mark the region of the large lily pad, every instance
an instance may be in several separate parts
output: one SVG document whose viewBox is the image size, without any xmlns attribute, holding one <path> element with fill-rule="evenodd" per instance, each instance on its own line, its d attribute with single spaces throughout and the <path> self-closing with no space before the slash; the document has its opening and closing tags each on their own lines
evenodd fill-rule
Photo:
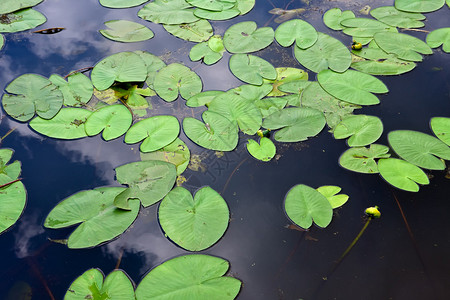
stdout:
<svg viewBox="0 0 450 300">
<path fill-rule="evenodd" d="M 328 10 L 327 10 L 323 16 L 323 21 L 325 25 L 334 30 L 343 30 L 345 27 L 341 25 L 341 21 L 351 18 L 355 18 L 355 14 L 351 11 L 350 10 L 342 11 L 341 9 L 337 8 L 332 8 Z"/>
<path fill-rule="evenodd" d="M 433 132 L 439 139 L 445 143 L 450 146 L 450 118 L 442 117 L 435 117 L 431 119 L 430 124 L 431 128 Z"/>
<path fill-rule="evenodd" d="M 295 142 L 307 140 L 310 137 L 317 135 L 322 130 L 325 125 L 325 118 L 322 112 L 311 108 L 301 107 L 303 108 L 286 108 L 269 116 L 264 120 L 262 125 L 264 128 L 268 128 L 272 130 L 281 129 L 275 133 L 275 140 L 282 142 Z"/>
<path fill-rule="evenodd" d="M 355 50 L 351 52 L 355 55 L 351 66 L 352 68 L 362 72 L 367 73 L 373 75 L 397 75 L 405 73 L 410 71 L 415 68 L 416 64 L 414 62 L 398 59 L 396 55 L 387 53 L 379 48 L 367 48 L 357 51 Z"/>
<path fill-rule="evenodd" d="M 301 184 L 299 184 L 290 189 L 285 198 L 284 208 L 289 219 L 301 228 L 307 229 L 312 226 L 313 221 L 318 226 L 323 228 L 329 225 L 332 219 L 332 206 L 326 197 L 316 190 L 308 186 Z"/>
<path fill-rule="evenodd" d="M 173 142 L 178 137 L 180 129 L 178 121 L 174 116 L 166 115 L 162 115 L 158 116 L 154 116 L 140 121 L 136 123 L 130 128 L 125 136 L 125 143 L 132 144 L 137 143 L 143 140 L 140 149 L 143 152 L 149 152 L 157 150 Z"/>
<path fill-rule="evenodd" d="M 177 37 L 187 41 L 196 42 L 200 42 L 207 41 L 213 34 L 213 29 L 211 25 L 208 21 L 204 19 L 199 20 L 191 23 L 184 24 L 177 24 L 173 25 L 165 24 L 164 27 L 166 31 Z"/>
<path fill-rule="evenodd" d="M 110 299 L 125 300 L 134 299 L 134 288 L 132 283 L 126 274 L 121 270 L 114 270 L 104 279 L 103 273 L 97 269 L 89 269 L 81 275 L 71 284 L 64 297 L 65 300 L 99 299 Z"/>
<path fill-rule="evenodd" d="M 297 19 L 296 19 L 285 22 L 278 26 L 275 32 L 275 37 L 278 43 L 284 47 L 288 47 L 295 42 L 297 47 L 304 49 L 308 48 L 314 44 L 317 40 L 318 35 L 316 30 L 312 25 L 305 21 Z"/>
<path fill-rule="evenodd" d="M 274 32 L 272 28 L 268 27 L 257 28 L 257 24 L 252 21 L 247 21 L 235 24 L 228 28 L 224 35 L 223 41 L 225 47 L 229 52 L 234 53 L 248 53 L 257 51 L 265 48 L 270 45 L 273 41 L 274 37 Z"/>
<path fill-rule="evenodd" d="M 63 95 L 64 101 L 64 106 L 82 106 L 88 102 L 89 102 L 93 94 L 93 86 L 91 81 L 88 77 L 81 73 L 75 73 L 68 76 L 67 81 L 62 77 L 56 74 L 51 75 L 49 78 L 50 81 L 59 88 Z"/>
<path fill-rule="evenodd" d="M 96 135 L 103 131 L 102 136 L 106 141 L 114 139 L 119 137 L 123 135 L 130 127 L 132 123 L 132 115 L 128 109 L 124 105 L 118 104 L 120 105 L 113 105 L 104 107 L 92 113 L 87 119 L 85 123 L 85 130 L 87 135 L 92 136 Z"/>
<path fill-rule="evenodd" d="M 67 244 L 68 248 L 84 248 L 93 247 L 115 238 L 124 232 L 134 221 L 139 211 L 140 202 L 136 200 L 130 201 L 130 211 L 121 210 L 114 205 L 114 198 L 125 189 L 118 187 L 106 187 L 92 190 L 81 191 L 67 198 L 54 207 L 46 218 L 44 225 L 47 228 L 58 229 L 80 224 L 72 233 L 68 239 Z"/>
<path fill-rule="evenodd" d="M 136 289 L 136 300 L 153 299 L 157 300 L 170 299 L 216 299 L 231 300 L 235 298 L 239 292 L 241 283 L 237 278 L 222 276 L 227 272 L 229 265 L 227 261 L 217 257 L 196 254 L 177 257 L 163 263 L 152 270 L 144 277 Z"/>
<path fill-rule="evenodd" d="M 104 23 L 109 29 L 100 30 L 100 33 L 107 38 L 115 41 L 122 42 L 136 42 L 143 41 L 153 38 L 154 34 L 150 29 L 145 26 L 138 23 L 126 20 L 112 20 Z"/>
<path fill-rule="evenodd" d="M 450 160 L 450 147 L 435 137 L 420 132 L 407 130 L 397 130 L 389 133 L 387 137 L 392 148 L 400 157 L 409 162 L 423 168 L 434 170 L 441 170 L 445 169 L 445 163 L 440 158 L 447 160 Z"/>
<path fill-rule="evenodd" d="M 3 15 L 0 21 L 0 32 L 7 32 L 11 33 L 14 32 L 18 32 L 28 30 L 36 27 L 46 22 L 46 17 L 39 12 L 30 8 L 25 9 L 16 11 Z"/>
<path fill-rule="evenodd" d="M 177 170 L 177 175 L 182 174 L 187 167 L 189 163 L 190 159 L 190 151 L 187 146 L 181 139 L 177 138 L 177 139 L 168 145 L 162 148 L 152 152 L 144 153 L 140 152 L 141 160 L 154 160 L 165 161 L 171 163 L 175 165 Z"/>
<path fill-rule="evenodd" d="M 269 138 L 263 137 L 262 137 L 259 144 L 255 141 L 251 139 L 249 139 L 247 145 L 247 149 L 250 154 L 257 159 L 265 162 L 269 161 L 275 156 L 276 152 L 276 148 L 274 144 Z"/>
<path fill-rule="evenodd" d="M 138 6 L 148 1 L 149 0 L 101 0 L 99 1 L 102 6 L 110 8 L 127 8 L 131 7 Z"/>
<path fill-rule="evenodd" d="M 29 122 L 30 127 L 41 134 L 54 138 L 63 139 L 76 139 L 88 136 L 85 131 L 85 123 L 87 119 L 92 113 L 92 112 L 86 109 L 78 108 L 63 108 L 56 116 L 49 120 L 38 117 L 35 118 Z"/>
<path fill-rule="evenodd" d="M 445 1 L 446 0 L 396 0 L 395 3 L 395 7 L 399 10 L 409 12 L 413 12 L 422 13 L 431 12 L 439 9 L 444 5 Z"/>
<path fill-rule="evenodd" d="M 200 251 L 210 247 L 218 241 L 223 235 L 228 227 L 229 219 L 229 210 L 227 205 L 223 198 L 215 191 L 209 187 L 204 187 L 197 191 L 193 198 L 189 191 L 182 187 L 176 187 L 161 201 L 158 212 L 158 216 L 160 224 L 165 233 L 171 240 L 183 248 L 190 251 Z"/>
<path fill-rule="evenodd" d="M 421 20 L 424 20 L 426 18 L 423 14 L 399 11 L 399 10 L 392 6 L 386 6 L 382 7 L 378 7 L 374 9 L 370 10 L 370 14 L 375 18 L 380 21 L 391 26 L 403 28 L 419 28 L 425 26 Z"/>
<path fill-rule="evenodd" d="M 44 0 L 4 0 L 0 2 L 0 14 L 5 14 L 17 11 L 25 8 L 29 8 L 37 5 L 43 1 Z"/>
<path fill-rule="evenodd" d="M 334 72 L 330 70 L 324 70 L 318 74 L 317 78 L 319 83 L 323 89 L 335 97 L 339 99 L 353 104 L 364 105 L 372 105 L 377 104 L 380 102 L 378 98 L 371 93 L 387 93 L 388 89 L 382 81 L 371 75 L 356 71 L 348 70 L 342 73 Z"/>
<path fill-rule="evenodd" d="M 427 44 L 432 48 L 437 48 L 442 45 L 442 50 L 447 53 L 450 53 L 450 27 L 445 27 L 447 28 L 442 28 L 431 31 L 427 36 L 426 39 Z"/>
<path fill-rule="evenodd" d="M 33 74 L 24 74 L 13 80 L 5 89 L 8 94 L 4 94 L 2 98 L 2 105 L 7 114 L 19 121 L 24 122 L 29 120 L 36 114 L 42 118 L 46 119 L 50 119 L 58 113 L 63 103 L 63 95 L 56 85 L 52 84 L 49 80 L 39 75 Z"/>
<path fill-rule="evenodd" d="M 419 184 L 424 185 L 429 184 L 429 180 L 426 174 L 418 167 L 406 161 L 399 159 L 391 158 L 386 159 L 380 159 L 378 162 L 378 169 L 381 175 L 387 182 L 400 189 L 408 191 L 415 192 L 419 191 Z"/>
<path fill-rule="evenodd" d="M 277 73 L 274 67 L 270 63 L 263 59 L 257 56 L 246 54 L 235 54 L 231 56 L 229 62 L 229 66 L 231 71 L 236 77 L 245 82 L 256 85 L 263 85 L 263 79 L 274 80 L 277 78 Z"/>
<path fill-rule="evenodd" d="M 375 144 L 371 144 L 369 148 L 361 147 L 351 148 L 347 150 L 341 155 L 339 159 L 339 163 L 342 167 L 355 172 L 371 174 L 378 173 L 378 168 L 375 159 L 388 158 L 390 157 L 389 151 L 389 147 L 383 145 Z"/>
<path fill-rule="evenodd" d="M 154 23 L 171 24 L 184 24 L 194 22 L 200 19 L 194 15 L 194 10 L 190 8 L 193 7 L 184 0 L 173 0 L 169 1 L 163 0 L 156 0 L 144 6 L 143 8 L 139 10 L 138 15 L 142 19 L 150 21 Z"/>
<path fill-rule="evenodd" d="M 350 147 L 356 147 L 365 146 L 371 144 L 380 138 L 383 131 L 383 125 L 381 121 L 378 117 L 365 115 L 352 115 L 354 116 L 349 116 L 337 125 L 333 133 L 336 139 L 343 139 L 349 137 L 347 142 Z"/>
<path fill-rule="evenodd" d="M 374 39 L 377 45 L 383 50 L 388 53 L 396 54 L 399 59 L 410 61 L 422 61 L 422 54 L 432 54 L 432 50 L 426 43 L 419 39 L 415 37 L 405 34 L 401 33 L 387 32 L 379 32 L 374 35 Z"/>
<path fill-rule="evenodd" d="M 388 31 L 389 32 L 397 32 L 396 28 L 376 20 L 367 18 L 352 18 L 341 21 L 341 26 L 347 27 L 343 31 L 345 34 L 356 37 L 370 38 L 374 36 L 375 33 Z"/>
</svg>

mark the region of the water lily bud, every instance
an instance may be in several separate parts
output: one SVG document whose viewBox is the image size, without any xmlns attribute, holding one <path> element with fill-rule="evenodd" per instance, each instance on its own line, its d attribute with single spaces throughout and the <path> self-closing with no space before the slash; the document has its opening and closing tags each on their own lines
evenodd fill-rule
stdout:
<svg viewBox="0 0 450 300">
<path fill-rule="evenodd" d="M 374 206 L 376 207 L 370 207 L 365 210 L 365 214 L 371 218 L 380 218 L 381 214 L 381 212 L 379 210 L 378 206 Z"/>
<path fill-rule="evenodd" d="M 361 50 L 363 46 L 362 45 L 361 43 L 354 41 L 353 42 L 351 48 L 354 50 Z"/>
</svg>

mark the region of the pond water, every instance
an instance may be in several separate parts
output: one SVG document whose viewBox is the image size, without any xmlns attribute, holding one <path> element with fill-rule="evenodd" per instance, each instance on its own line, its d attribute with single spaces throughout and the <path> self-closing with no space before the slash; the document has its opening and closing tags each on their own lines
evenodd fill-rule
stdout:
<svg viewBox="0 0 450 300">
<path fill-rule="evenodd" d="M 336 140 L 324 129 L 317 137 L 297 144 L 277 144 L 278 158 L 266 163 L 255 161 L 246 151 L 245 138 L 241 138 L 238 148 L 221 157 L 192 143 L 181 133 L 193 153 L 201 157 L 206 169 L 202 171 L 187 170 L 185 187 L 193 191 L 206 184 L 222 194 L 230 207 L 231 221 L 223 239 L 202 253 L 223 257 L 231 263 L 230 274 L 244 282 L 237 299 L 448 299 L 450 295 L 450 241 L 449 234 L 450 186 L 444 171 L 430 172 L 431 182 L 417 193 L 404 192 L 393 188 L 377 175 L 365 175 L 348 171 L 338 166 L 338 158 L 348 148 L 344 140 Z M 12 128 L 16 128 L 2 143 L 2 147 L 15 149 L 13 159 L 22 161 L 22 178 L 28 194 L 27 206 L 19 221 L 7 232 L 0 235 L 0 298 L 5 300 L 11 287 L 20 282 L 25 282 L 31 287 L 33 299 L 50 299 L 49 290 L 58 299 L 62 299 L 71 282 L 89 268 L 100 268 L 106 275 L 119 265 L 136 284 L 152 268 L 173 257 L 189 253 L 165 238 L 157 219 L 157 205 L 142 210 L 133 226 L 116 240 L 93 249 L 73 250 L 48 239 L 64 239 L 73 229 L 55 231 L 43 228 L 44 219 L 52 208 L 63 199 L 79 191 L 107 185 L 116 185 L 114 167 L 140 160 L 138 147 L 125 144 L 121 138 L 107 143 L 100 136 L 71 141 L 61 141 L 44 137 L 31 130 L 27 124 L 18 123 L 3 113 L 0 136 Z M 52 35 L 40 35 L 27 32 L 7 35 L 5 47 L 0 53 L 0 85 L 2 89 L 13 79 L 24 73 L 36 73 L 47 77 L 54 73 L 64 75 L 73 70 L 91 66 L 106 56 L 122 51 L 145 50 L 163 58 L 166 63 L 181 62 L 193 69 L 202 79 L 205 90 L 226 90 L 242 84 L 228 69 L 228 54 L 217 64 L 210 66 L 188 60 L 188 53 L 193 44 L 171 36 L 160 26 L 137 18 L 139 7 L 115 10 L 102 7 L 94 0 L 65 1 L 59 0 L 46 0 L 35 8 L 47 16 L 48 22 L 37 28 L 66 27 L 65 31 Z M 387 145 L 387 133 L 392 130 L 407 129 L 430 133 L 429 122 L 432 116 L 450 116 L 450 55 L 436 50 L 411 72 L 399 76 L 379 77 L 389 88 L 389 93 L 380 96 L 381 104 L 364 108 L 359 112 L 380 117 L 384 125 L 384 131 L 379 143 Z M 332 223 L 325 230 L 313 226 L 307 233 L 286 228 L 289 223 L 283 209 L 283 199 L 290 188 L 300 183 L 311 186 L 338 185 L 350 196 L 349 202 L 334 212 Z M 327 28 L 320 18 L 328 8 L 337 7 L 359 11 L 367 1 L 285 1 L 258 0 L 252 12 L 229 21 L 212 22 L 216 33 L 221 34 L 232 24 L 253 19 L 260 26 L 278 26 L 269 10 L 275 8 L 306 8 L 300 16 L 315 26 L 317 30 L 332 35 L 350 46 L 351 38 Z M 107 40 L 98 33 L 104 22 L 112 19 L 127 19 L 144 24 L 154 31 L 155 37 L 149 41 L 125 44 Z M 323 279 L 364 225 L 364 209 L 376 205 L 380 207 L 382 218 L 373 221 L 354 248 L 327 280 Z M 294 58 L 290 48 L 286 49 L 274 44 L 258 53 L 277 67 L 302 67 Z M 169 104 L 153 96 L 152 102 L 157 113 L 171 112 L 180 120 L 193 113 L 180 99 Z M 426 31 L 450 26 L 449 9 L 445 7 L 438 12 L 427 14 Z M 394 1 L 377 1 L 377 5 L 392 5 Z M 426 34 L 419 32 L 407 32 L 422 39 Z M 401 210 L 409 223 L 411 234 L 405 224 Z"/>
</svg>

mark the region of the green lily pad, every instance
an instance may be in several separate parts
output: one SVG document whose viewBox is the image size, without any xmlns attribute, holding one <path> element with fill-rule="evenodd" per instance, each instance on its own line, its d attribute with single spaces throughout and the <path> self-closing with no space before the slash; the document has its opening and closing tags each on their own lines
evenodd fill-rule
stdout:
<svg viewBox="0 0 450 300">
<path fill-rule="evenodd" d="M 284 208 L 289 219 L 301 228 L 307 229 L 312 226 L 313 221 L 318 226 L 324 228 L 330 224 L 332 217 L 333 209 L 328 199 L 316 190 L 308 186 L 301 184 L 299 184 L 290 189 L 285 198 Z"/>
<path fill-rule="evenodd" d="M 289 47 L 295 42 L 297 47 L 304 49 L 311 47 L 317 40 L 318 35 L 317 32 L 313 26 L 307 22 L 299 19 L 296 19 L 285 22 L 278 26 L 275 32 L 275 37 L 278 43 L 284 47 Z"/>
<path fill-rule="evenodd" d="M 124 139 L 125 143 L 130 144 L 138 143 L 143 140 L 140 149 L 143 152 L 151 152 L 159 149 L 173 142 L 179 136 L 180 126 L 176 117 L 168 115 L 160 115 L 158 116 L 154 116 L 140 121 L 134 124 L 127 132 Z"/>
<path fill-rule="evenodd" d="M 18 181 L 0 189 L 0 234 L 2 233 L 12 226 L 18 220 L 22 213 L 25 207 L 27 196 L 25 188 L 22 182 Z"/>
<path fill-rule="evenodd" d="M 202 59 L 203 59 L 203 62 L 207 65 L 211 65 L 217 62 L 222 58 L 223 54 L 224 53 L 219 53 L 214 51 L 209 47 L 208 42 L 202 42 L 197 44 L 192 47 L 189 54 L 189 58 L 193 61 L 198 61 Z"/>
<path fill-rule="evenodd" d="M 256 0 L 236 0 L 236 4 L 235 7 L 240 11 L 240 15 L 242 15 L 246 14 L 252 10 L 255 5 Z"/>
<path fill-rule="evenodd" d="M 275 133 L 275 140 L 282 142 L 295 142 L 307 140 L 310 137 L 317 135 L 322 130 L 325 125 L 325 118 L 322 112 L 311 108 L 286 108 L 278 112 L 272 114 L 264 120 L 262 126 L 272 130 L 281 129 Z"/>
<path fill-rule="evenodd" d="M 268 27 L 257 28 L 257 24 L 252 21 L 247 21 L 235 24 L 229 27 L 226 31 L 223 39 L 224 45 L 227 50 L 232 53 L 248 53 L 257 51 L 265 48 L 270 45 L 273 41 L 274 37 L 274 32 L 272 28 Z"/>
<path fill-rule="evenodd" d="M 300 84 L 308 80 L 308 73 L 303 70 L 296 68 L 284 67 L 282 68 L 276 68 L 277 76 L 276 80 L 268 80 L 266 79 L 263 81 L 272 84 L 273 88 L 271 92 L 267 96 L 271 97 L 275 97 L 282 96 L 287 94 L 286 92 L 290 93 L 293 91 L 287 90 L 282 91 L 278 88 L 288 83 L 300 81 L 302 82 Z M 296 89 L 293 93 L 297 93 Z"/>
<path fill-rule="evenodd" d="M 440 9 L 444 4 L 446 0 L 396 0 L 395 3 L 395 8 L 402 11 L 411 12 L 423 13 L 430 12 Z"/>
<path fill-rule="evenodd" d="M 106 141 L 114 139 L 119 137 L 123 135 L 130 127 L 132 123 L 132 115 L 128 109 L 124 106 L 119 104 L 120 105 L 114 105 L 103 107 L 96 111 L 91 114 L 87 119 L 85 123 L 85 131 L 88 136 L 93 136 L 98 134 L 103 131 L 102 136 Z"/>
<path fill-rule="evenodd" d="M 177 63 L 173 63 L 161 69 L 156 75 L 154 83 L 154 88 L 157 94 L 167 102 L 171 102 L 177 99 L 179 94 L 186 100 L 202 91 L 202 82 L 199 76 L 189 68 L 183 65 Z"/>
<path fill-rule="evenodd" d="M 263 98 L 269 94 L 271 92 L 273 88 L 271 84 L 265 84 L 258 86 L 247 84 L 243 84 L 245 85 L 241 85 L 226 92 L 229 94 L 235 94 L 240 96 L 247 100 L 251 101 L 252 102 Z"/>
<path fill-rule="evenodd" d="M 401 33 L 387 32 L 379 32 L 374 35 L 374 39 L 378 46 L 383 50 L 388 53 L 396 54 L 399 59 L 410 61 L 422 61 L 422 54 L 432 54 L 432 50 L 426 43 L 419 39 L 415 37 L 405 34 Z"/>
<path fill-rule="evenodd" d="M 153 38 L 154 34 L 150 29 L 145 26 L 135 22 L 124 20 L 112 20 L 104 23 L 109 29 L 103 30 L 98 30 L 102 35 L 109 39 L 120 42 L 136 42 L 143 41 Z"/>
<path fill-rule="evenodd" d="M 49 137 L 61 139 L 75 139 L 82 138 L 87 136 L 84 125 L 87 119 L 92 113 L 92 112 L 86 109 L 78 108 L 62 108 L 56 116 L 51 119 L 44 119 L 40 117 L 36 117 L 29 122 L 30 127 L 41 134 Z"/>
<path fill-rule="evenodd" d="M 403 159 L 422 168 L 433 170 L 445 170 L 445 163 L 440 158 L 447 160 L 450 160 L 450 147 L 435 137 L 420 132 L 407 130 L 397 130 L 389 133 L 388 136 L 389 143 L 392 149 Z"/>
<path fill-rule="evenodd" d="M 265 118 L 274 113 L 280 111 L 284 109 L 288 102 L 287 96 L 283 96 L 281 97 L 274 97 L 262 99 L 254 101 L 254 103 L 259 109 L 263 118 Z"/>
<path fill-rule="evenodd" d="M 143 97 L 153 96 L 157 94 L 149 88 L 144 89 L 140 88 L 136 85 L 127 84 L 123 85 L 128 89 L 123 89 L 118 86 L 113 86 L 111 89 L 115 91 L 115 96 L 120 99 L 125 100 L 127 105 L 134 109 L 144 109 L 150 106 L 149 102 Z"/>
<path fill-rule="evenodd" d="M 163 263 L 152 270 L 144 277 L 136 289 L 136 300 L 153 299 L 214 299 L 233 300 L 238 294 L 240 289 L 241 283 L 238 279 L 232 277 L 222 276 L 227 272 L 229 265 L 227 261 L 220 258 L 206 255 L 196 254 L 191 254 L 174 258 Z"/>
<path fill-rule="evenodd" d="M 213 29 L 211 25 L 206 19 L 201 19 L 192 23 L 171 25 L 165 24 L 164 27 L 166 31 L 177 37 L 187 41 L 196 42 L 200 42 L 207 41 L 213 34 Z"/>
<path fill-rule="evenodd" d="M 386 158 L 390 157 L 389 151 L 389 147 L 382 145 L 376 144 L 372 144 L 368 147 L 370 148 L 362 147 L 351 148 L 347 150 L 341 155 L 339 159 L 339 163 L 342 167 L 355 172 L 371 174 L 378 173 L 378 169 L 376 159 Z"/>
<path fill-rule="evenodd" d="M 431 31 L 427 36 L 426 39 L 427 44 L 432 48 L 437 48 L 442 45 L 442 50 L 447 53 L 450 53 L 450 27 L 446 27 Z"/>
<path fill-rule="evenodd" d="M 1 33 L 0 36 L 0 51 L 3 47 L 5 42 L 5 39 L 3 35 Z"/>
<path fill-rule="evenodd" d="M 338 40 L 328 35 L 322 33 L 318 33 L 318 39 L 314 45 L 306 49 L 301 49 L 298 47 L 294 47 L 294 54 L 299 63 L 310 70 L 316 73 L 329 68 L 337 72 L 343 72 L 348 69 L 351 63 L 351 56 L 347 47 Z"/>
<path fill-rule="evenodd" d="M 364 105 L 372 105 L 377 104 L 380 102 L 378 98 L 371 93 L 387 93 L 388 89 L 382 81 L 371 75 L 356 71 L 348 70 L 342 73 L 334 72 L 330 70 L 324 70 L 318 74 L 317 79 L 322 88 L 333 96 L 339 99 L 353 104 Z"/>
<path fill-rule="evenodd" d="M 430 123 L 432 131 L 438 138 L 449 146 L 450 146 L 450 118 L 442 117 L 435 117 L 433 118 L 432 118 Z"/>
<path fill-rule="evenodd" d="M 187 146 L 181 139 L 177 138 L 177 139 L 168 145 L 162 148 L 152 152 L 144 153 L 140 152 L 141 160 L 154 160 L 165 161 L 173 164 L 176 166 L 177 174 L 178 175 L 182 174 L 188 166 L 190 159 L 190 151 Z"/>
<path fill-rule="evenodd" d="M 169 1 L 163 0 L 156 0 L 149 3 L 139 10 L 138 16 L 143 19 L 154 23 L 171 24 L 185 24 L 194 22 L 200 19 L 194 15 L 194 11 L 191 5 L 184 0 L 173 0 Z"/>
<path fill-rule="evenodd" d="M 210 247 L 218 241 L 224 234 L 228 226 L 230 216 L 227 204 L 221 196 L 210 187 L 204 187 L 197 191 L 193 198 L 189 191 L 181 187 L 176 187 L 166 195 L 159 206 L 158 215 L 160 224 L 165 233 L 175 243 L 186 250 L 193 251 L 200 251 Z"/>
<path fill-rule="evenodd" d="M 0 22 L 0 32 L 9 32 L 7 33 L 18 32 L 28 30 L 36 27 L 46 22 L 46 17 L 39 12 L 30 8 L 20 10 L 16 11 L 2 15 L 2 18 Z"/>
<path fill-rule="evenodd" d="M 236 8 L 235 9 L 234 7 L 229 9 L 220 11 L 214 11 L 203 9 L 199 9 L 199 8 L 194 10 L 194 14 L 198 17 L 204 19 L 212 20 L 216 21 L 227 20 L 235 17 L 239 15 L 240 15 L 240 11 Z"/>
<path fill-rule="evenodd" d="M 235 54 L 231 56 L 229 62 L 229 66 L 231 71 L 236 77 L 245 82 L 256 85 L 263 85 L 263 79 L 275 80 L 277 77 L 277 73 L 274 67 L 270 63 L 263 59 L 259 57 L 253 55 L 247 54 Z"/>
<path fill-rule="evenodd" d="M 225 93 L 226 92 L 213 90 L 211 91 L 207 91 L 201 92 L 189 98 L 186 103 L 186 106 L 191 107 L 199 107 L 207 105 L 217 96 Z"/>
<path fill-rule="evenodd" d="M 325 196 L 330 203 L 333 209 L 341 206 L 347 202 L 349 198 L 349 196 L 345 194 L 338 194 L 341 190 L 342 189 L 338 186 L 322 186 L 316 189 L 316 190 L 322 194 L 324 196 Z"/>
<path fill-rule="evenodd" d="M 232 151 L 237 146 L 238 140 L 238 129 L 236 125 L 220 114 L 210 111 L 206 111 L 201 115 L 205 123 L 193 118 L 184 118 L 183 123 L 183 129 L 187 137 L 197 144 L 205 148 L 218 151 Z"/>
<path fill-rule="evenodd" d="M 114 206 L 114 198 L 125 189 L 118 187 L 105 187 L 92 190 L 81 191 L 63 200 L 55 207 L 52 210 L 46 218 L 44 225 L 47 228 L 57 229 L 71 226 L 76 224 L 80 224 L 72 233 L 68 239 L 67 246 L 74 249 L 93 247 L 115 238 L 124 232 L 135 220 L 139 211 L 140 206 L 140 202 L 136 200 L 130 201 L 130 211 L 121 210 Z"/>
<path fill-rule="evenodd" d="M 101 91 L 106 89 L 113 85 L 115 81 L 120 82 L 144 82 L 147 77 L 147 67 L 143 59 L 138 54 L 131 52 L 120 52 L 107 57 L 102 60 L 95 65 L 91 73 L 91 79 L 96 89 Z"/>
<path fill-rule="evenodd" d="M 58 75 L 54 74 L 49 77 L 50 81 L 59 88 L 63 95 L 64 103 L 65 106 L 82 106 L 88 102 L 89 102 L 93 94 L 93 86 L 91 81 L 88 77 L 81 73 L 75 73 L 68 76 L 67 81 L 62 77 Z"/>
<path fill-rule="evenodd" d="M 382 32 L 393 32 L 398 33 L 396 28 L 376 20 L 367 18 L 352 18 L 341 21 L 341 26 L 347 27 L 342 31 L 348 35 L 358 37 L 364 37 L 368 38 L 373 37 L 375 33 Z"/>
<path fill-rule="evenodd" d="M 139 55 L 144 62 L 147 67 L 147 77 L 145 81 L 149 87 L 153 89 L 153 85 L 155 77 L 158 71 L 162 68 L 166 66 L 166 64 L 158 57 L 148 52 L 144 51 L 135 51 L 135 53 Z"/>
<path fill-rule="evenodd" d="M 354 50 L 351 52 L 355 55 L 351 67 L 357 70 L 361 72 L 367 73 L 373 75 L 397 75 L 405 73 L 410 71 L 416 67 L 416 65 L 414 62 L 398 59 L 396 55 L 387 53 L 379 48 L 365 48 L 358 51 Z"/>
<path fill-rule="evenodd" d="M 126 274 L 121 270 L 114 270 L 104 279 L 103 273 L 97 269 L 89 269 L 81 275 L 71 284 L 64 297 L 65 300 L 97 299 L 110 299 L 125 300 L 134 299 L 134 288 L 132 283 Z"/>
<path fill-rule="evenodd" d="M 250 154 L 257 159 L 265 162 L 269 161 L 275 156 L 276 152 L 276 148 L 274 144 L 269 138 L 263 137 L 262 137 L 259 144 L 255 141 L 251 139 L 249 139 L 247 145 L 247 149 Z"/>
<path fill-rule="evenodd" d="M 356 147 L 365 146 L 371 144 L 380 138 L 383 131 L 383 125 L 381 121 L 378 117 L 365 115 L 352 115 L 354 116 L 349 116 L 340 122 L 336 127 L 333 133 L 335 139 L 343 139 L 349 137 L 347 142 L 350 147 Z"/>
<path fill-rule="evenodd" d="M 2 98 L 2 104 L 5 112 L 13 118 L 19 121 L 24 122 L 29 120 L 36 114 L 42 118 L 49 119 L 55 116 L 59 111 L 63 103 L 63 95 L 56 85 L 52 84 L 49 80 L 39 75 L 33 74 L 24 74 L 13 80 L 5 89 L 8 94 L 4 94 Z"/>
<path fill-rule="evenodd" d="M 408 191 L 415 192 L 419 191 L 419 184 L 424 185 L 429 184 L 429 180 L 426 174 L 418 167 L 406 161 L 399 159 L 391 158 L 386 159 L 380 159 L 378 162 L 378 169 L 381 175 L 387 182 L 396 187 Z"/>
<path fill-rule="evenodd" d="M 236 0 L 207 0 L 209 1 L 202 0 L 187 0 L 185 1 L 193 6 L 207 10 L 214 11 L 221 11 L 229 9 L 235 6 Z"/>
<path fill-rule="evenodd" d="M 334 30 L 342 30 L 347 27 L 345 27 L 341 25 L 341 21 L 345 20 L 346 19 L 355 18 L 355 14 L 352 11 L 348 10 L 342 11 L 341 9 L 337 8 L 332 8 L 328 10 L 327 10 L 323 16 L 323 21 L 326 26 Z"/>
<path fill-rule="evenodd" d="M 417 13 L 404 12 L 399 10 L 392 6 L 385 6 L 383 7 L 378 7 L 370 11 L 370 13 L 373 17 L 382 22 L 391 26 L 403 28 L 418 28 L 423 27 L 426 25 L 420 21 L 426 18 L 423 14 Z"/>
<path fill-rule="evenodd" d="M 0 14 L 5 14 L 17 11 L 23 9 L 32 7 L 37 5 L 43 1 L 44 0 L 2 0 L 0 4 Z"/>
<path fill-rule="evenodd" d="M 129 204 L 130 199 L 139 199 L 144 207 L 147 207 L 154 204 L 163 198 L 174 186 L 176 178 L 176 169 L 174 164 L 165 161 L 153 160 L 147 160 L 145 161 L 135 162 L 123 165 L 115 169 L 117 181 L 121 183 L 129 186 L 129 188 L 123 191 L 114 198 L 114 205 L 121 209 L 128 210 L 130 209 Z"/>
<path fill-rule="evenodd" d="M 6 184 L 11 182 L 17 179 L 19 176 L 21 172 L 21 164 L 18 160 L 10 164 L 8 164 L 14 152 L 12 149 L 3 148 L 5 149 L 0 149 L 0 185 Z"/>
</svg>

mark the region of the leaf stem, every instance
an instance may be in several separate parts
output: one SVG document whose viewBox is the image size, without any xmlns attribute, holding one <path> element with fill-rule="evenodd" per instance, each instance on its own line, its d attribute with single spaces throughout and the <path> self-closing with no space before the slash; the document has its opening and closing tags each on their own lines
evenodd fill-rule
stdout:
<svg viewBox="0 0 450 300">
<path fill-rule="evenodd" d="M 18 178 L 10 182 L 0 185 L 0 189 L 14 183 L 19 181 L 23 179 L 22 178 Z"/>
<path fill-rule="evenodd" d="M 1 142 L 10 134 L 17 128 L 15 127 L 13 128 L 11 128 L 4 136 L 0 138 L 0 142 Z"/>
<path fill-rule="evenodd" d="M 71 72 L 65 76 L 64 75 L 64 79 L 66 79 L 71 75 L 77 73 L 83 73 L 89 70 L 93 69 L 93 67 L 85 67 L 80 69 L 79 69 Z"/>
<path fill-rule="evenodd" d="M 403 28 L 399 30 L 404 31 L 414 31 L 419 32 L 430 33 L 430 31 L 425 30 L 421 29 L 411 28 Z"/>
</svg>

